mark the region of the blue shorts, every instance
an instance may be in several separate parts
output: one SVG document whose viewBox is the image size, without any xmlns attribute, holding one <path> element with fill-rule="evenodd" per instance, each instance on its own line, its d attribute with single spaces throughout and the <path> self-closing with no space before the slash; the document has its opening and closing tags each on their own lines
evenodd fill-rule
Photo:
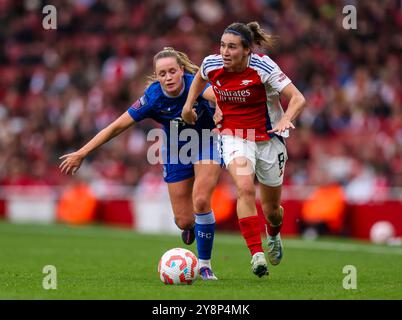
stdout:
<svg viewBox="0 0 402 320">
<path fill-rule="evenodd" d="M 223 161 L 220 154 L 219 143 L 218 138 L 215 134 L 213 138 L 208 143 L 202 144 L 201 142 L 198 148 L 198 152 L 195 154 L 188 155 L 189 163 L 183 163 L 179 160 L 175 161 L 171 161 L 171 163 L 165 163 L 163 166 L 163 178 L 166 183 L 172 183 L 182 181 L 194 177 L 194 164 L 202 160 L 214 160 L 218 164 L 223 165 Z"/>
</svg>

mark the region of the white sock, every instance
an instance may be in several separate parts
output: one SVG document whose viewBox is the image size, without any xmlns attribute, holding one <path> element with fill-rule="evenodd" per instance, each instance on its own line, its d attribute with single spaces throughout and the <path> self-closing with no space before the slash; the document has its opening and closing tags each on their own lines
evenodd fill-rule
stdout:
<svg viewBox="0 0 402 320">
<path fill-rule="evenodd" d="M 206 260 L 200 259 L 198 260 L 199 262 L 199 268 L 201 269 L 203 267 L 207 267 L 211 269 L 212 269 L 211 266 L 211 260 Z"/>
</svg>

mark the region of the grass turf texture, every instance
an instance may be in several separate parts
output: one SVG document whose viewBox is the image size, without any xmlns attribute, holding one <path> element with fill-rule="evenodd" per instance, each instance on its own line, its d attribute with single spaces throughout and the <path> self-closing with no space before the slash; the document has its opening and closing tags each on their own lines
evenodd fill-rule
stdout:
<svg viewBox="0 0 402 320">
<path fill-rule="evenodd" d="M 240 235 L 216 234 L 213 255 L 213 268 L 220 281 L 205 282 L 199 279 L 191 286 L 170 286 L 162 284 L 157 273 L 158 261 L 164 252 L 175 247 L 185 247 L 196 253 L 195 244 L 187 247 L 181 242 L 180 236 L 162 235 L 144 235 L 128 230 L 95 226 L 83 227 L 71 227 L 60 225 L 44 226 L 40 225 L 14 224 L 0 221 L 0 299 L 140 299 L 149 300 L 164 299 L 169 300 L 192 299 L 268 300 L 277 299 L 402 299 L 402 248 L 373 245 L 344 239 L 325 239 L 312 242 L 294 238 L 284 238 L 285 248 L 283 262 L 277 267 L 270 266 L 270 273 L 268 277 L 258 278 L 252 274 L 249 253 Z M 44 265 L 54 265 L 57 269 L 57 290 L 43 290 L 42 285 L 43 278 L 47 275 L 42 272 Z M 345 265 L 354 265 L 357 269 L 357 290 L 345 290 L 342 285 L 345 275 L 342 271 Z"/>
</svg>

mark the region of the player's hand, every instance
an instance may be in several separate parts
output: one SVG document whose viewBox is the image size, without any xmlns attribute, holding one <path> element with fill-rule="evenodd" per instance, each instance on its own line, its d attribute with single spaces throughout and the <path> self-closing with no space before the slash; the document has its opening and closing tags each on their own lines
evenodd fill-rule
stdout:
<svg viewBox="0 0 402 320">
<path fill-rule="evenodd" d="M 85 157 L 81 154 L 78 152 L 74 152 L 62 156 L 58 159 L 64 159 L 60 165 L 59 168 L 60 168 L 62 173 L 74 175 L 76 171 L 78 171 Z"/>
<path fill-rule="evenodd" d="M 184 107 L 182 111 L 181 117 L 183 120 L 184 121 L 189 124 L 194 125 L 197 120 L 197 114 L 195 110 L 195 108 L 188 108 Z"/>
<path fill-rule="evenodd" d="M 288 118 L 284 116 L 280 120 L 274 127 L 273 129 L 267 131 L 267 133 L 275 133 L 279 135 L 280 135 L 290 129 L 295 129 L 295 127 L 292 123 Z"/>
<path fill-rule="evenodd" d="M 214 122 L 217 127 L 218 125 L 223 119 L 223 115 L 222 111 L 218 108 L 217 108 L 213 117 Z"/>
</svg>

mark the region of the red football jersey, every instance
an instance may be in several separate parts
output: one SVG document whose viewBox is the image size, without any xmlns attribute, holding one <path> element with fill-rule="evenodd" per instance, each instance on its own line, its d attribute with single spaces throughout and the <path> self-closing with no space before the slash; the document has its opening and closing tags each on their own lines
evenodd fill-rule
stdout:
<svg viewBox="0 0 402 320">
<path fill-rule="evenodd" d="M 280 103 L 279 94 L 283 88 L 292 82 L 281 70 L 275 62 L 265 55 L 251 54 L 248 59 L 248 64 L 246 69 L 241 72 L 229 72 L 224 69 L 222 55 L 211 55 L 205 58 L 201 66 L 200 72 L 203 79 L 209 81 L 212 85 L 218 104 L 222 111 L 223 115 L 221 134 L 227 134 L 236 135 L 248 140 L 261 141 L 271 139 L 266 131 L 272 129 L 282 116 L 284 112 Z M 283 135 L 288 137 L 288 133 Z"/>
</svg>

